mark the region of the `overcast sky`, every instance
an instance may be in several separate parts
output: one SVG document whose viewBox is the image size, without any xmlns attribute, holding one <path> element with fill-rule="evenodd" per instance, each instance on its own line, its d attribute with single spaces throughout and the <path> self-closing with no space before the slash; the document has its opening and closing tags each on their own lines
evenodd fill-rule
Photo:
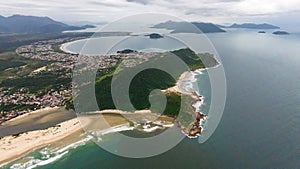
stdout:
<svg viewBox="0 0 300 169">
<path fill-rule="evenodd" d="M 87 21 L 96 22 L 109 22 L 125 16 L 147 12 L 154 12 L 163 13 L 176 16 L 189 21 L 199 21 L 221 23 L 220 24 L 238 22 L 266 22 L 276 24 L 282 27 L 290 28 L 291 27 L 296 28 L 300 27 L 300 23 L 298 18 L 300 18 L 300 0 L 45 0 L 0 0 L 0 6 L 1 10 L 0 15 L 7 16 L 15 14 L 42 16 L 48 16 L 56 20 L 67 22 Z"/>
</svg>

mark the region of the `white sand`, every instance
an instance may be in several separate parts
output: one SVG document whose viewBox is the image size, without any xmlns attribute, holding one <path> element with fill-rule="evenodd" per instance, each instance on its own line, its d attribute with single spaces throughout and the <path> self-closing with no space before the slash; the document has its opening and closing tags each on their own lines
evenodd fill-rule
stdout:
<svg viewBox="0 0 300 169">
<path fill-rule="evenodd" d="M 178 80 L 177 79 L 176 85 L 165 90 L 163 90 L 161 91 L 168 93 L 168 92 L 171 93 L 175 92 L 173 93 L 177 93 L 189 95 L 192 93 L 189 93 L 185 92 L 180 89 L 180 86 L 183 80 L 187 77 L 190 72 L 185 72 L 183 73 L 182 73 Z"/>
<path fill-rule="evenodd" d="M 18 157 L 31 151 L 46 145 L 53 143 L 66 137 L 82 129 L 81 125 L 78 119 L 76 118 L 71 120 L 60 123 L 57 127 L 53 127 L 43 130 L 38 130 L 25 133 L 21 134 L 20 135 L 16 137 L 12 136 L 7 136 L 3 138 L 0 139 L 0 163 L 6 162 L 10 160 L 18 158 Z"/>
</svg>

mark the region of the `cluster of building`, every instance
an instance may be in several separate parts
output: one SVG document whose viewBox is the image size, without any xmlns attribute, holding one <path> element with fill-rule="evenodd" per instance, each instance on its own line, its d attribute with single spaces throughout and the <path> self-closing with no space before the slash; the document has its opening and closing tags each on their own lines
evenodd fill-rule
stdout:
<svg viewBox="0 0 300 169">
<path fill-rule="evenodd" d="M 57 61 L 72 62 L 77 59 L 78 55 L 74 54 L 59 53 L 54 51 L 51 44 L 41 44 L 35 45 L 37 44 L 32 44 L 30 45 L 19 47 L 16 51 L 19 55 L 26 58 L 43 60 L 52 61 Z"/>
<path fill-rule="evenodd" d="M 76 66 L 79 67 L 79 66 L 83 68 L 89 68 L 96 69 L 94 68 L 101 69 L 105 69 L 113 66 L 116 65 L 121 58 L 125 56 L 123 55 L 118 54 L 116 55 L 110 55 L 98 56 L 94 56 L 80 55 L 76 63 Z"/>
<path fill-rule="evenodd" d="M 0 91 L 0 105 L 2 105 L 10 107 L 15 107 L 9 110 L 1 110 L 0 115 L 0 123 L 11 119 L 23 114 L 30 112 L 30 111 L 42 108 L 49 107 L 64 106 L 66 103 L 66 101 L 70 100 L 70 99 L 72 92 L 71 90 L 51 91 L 45 94 L 38 96 L 36 95 L 38 94 L 31 94 L 27 89 L 23 88 L 22 88 L 15 92 L 11 94 L 10 89 L 3 89 L 3 87 Z"/>
<path fill-rule="evenodd" d="M 86 38 L 87 37 L 68 37 L 66 38 L 62 38 L 50 40 L 41 41 L 35 42 L 29 45 L 22 46 L 16 49 L 16 53 L 26 58 L 37 59 L 42 60 L 55 61 L 59 61 L 68 62 L 72 61 L 72 62 L 76 60 L 78 56 L 77 54 L 72 54 L 54 51 L 53 46 L 59 47 L 59 45 L 64 43 L 78 40 Z"/>
<path fill-rule="evenodd" d="M 142 52 L 133 52 L 135 53 L 126 54 L 126 59 L 123 59 L 123 60 L 121 64 L 122 67 L 134 67 L 142 63 L 147 61 L 151 58 L 155 56 L 157 56 L 158 53 L 152 52 L 146 52 L 148 53 Z"/>
<path fill-rule="evenodd" d="M 54 46 L 59 49 L 60 44 L 80 39 L 84 37 L 79 37 L 75 38 L 63 38 L 36 42 L 29 45 L 22 46 L 17 49 L 16 53 L 21 56 L 26 58 L 53 61 L 57 61 L 33 71 L 27 76 L 35 77 L 40 75 L 44 72 L 48 73 L 51 72 L 58 75 L 60 77 L 65 76 L 69 78 L 71 77 L 73 67 L 75 63 L 83 66 L 83 68 L 96 68 L 104 74 L 109 73 L 107 68 L 114 66 L 121 61 L 121 66 L 128 67 L 133 67 L 149 60 L 149 58 L 156 56 L 157 53 L 146 52 L 148 53 L 134 51 L 126 53 L 118 53 L 113 55 L 95 56 L 84 56 L 80 55 L 61 52 L 54 50 Z M 67 101 L 69 101 L 72 95 L 71 86 L 63 86 L 56 91 L 52 89 L 44 94 L 32 93 L 27 89 L 22 88 L 17 91 L 12 93 L 9 89 L 0 89 L 0 106 L 16 107 L 9 110 L 0 109 L 0 124 L 3 122 L 28 112 L 37 109 L 48 107 L 65 106 Z"/>
</svg>

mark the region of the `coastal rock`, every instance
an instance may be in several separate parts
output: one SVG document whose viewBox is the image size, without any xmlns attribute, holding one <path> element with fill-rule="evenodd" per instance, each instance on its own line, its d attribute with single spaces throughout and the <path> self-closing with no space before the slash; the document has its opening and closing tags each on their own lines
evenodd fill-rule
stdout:
<svg viewBox="0 0 300 169">
<path fill-rule="evenodd" d="M 203 114 L 199 112 L 196 112 L 196 119 L 192 125 L 192 126 L 188 133 L 188 136 L 193 137 L 194 137 L 201 134 L 202 130 L 202 127 L 200 125 L 201 120 L 204 120 L 206 116 Z"/>
</svg>

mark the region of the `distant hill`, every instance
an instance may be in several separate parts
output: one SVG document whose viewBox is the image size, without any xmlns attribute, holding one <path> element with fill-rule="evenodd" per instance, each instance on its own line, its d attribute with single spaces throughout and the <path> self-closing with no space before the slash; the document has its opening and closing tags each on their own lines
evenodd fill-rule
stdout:
<svg viewBox="0 0 300 169">
<path fill-rule="evenodd" d="M 259 31 L 258 33 L 263 34 L 267 33 L 264 31 Z"/>
<path fill-rule="evenodd" d="M 270 24 L 263 23 L 265 24 L 256 24 L 252 23 L 236 24 L 236 23 L 232 25 L 227 27 L 225 26 L 221 26 L 224 28 L 238 28 L 253 29 L 279 29 L 281 28 Z"/>
<path fill-rule="evenodd" d="M 86 29 L 89 28 L 97 28 L 95 27 L 97 26 L 91 25 L 87 24 L 89 25 L 85 25 L 80 28 L 82 28 Z"/>
<path fill-rule="evenodd" d="M 70 26 L 61 22 L 54 21 L 54 20 L 48 17 L 25 16 L 22 15 L 12 15 L 14 16 L 6 17 L 0 16 L 0 32 L 5 33 L 51 33 L 60 32 L 68 30 L 79 30 L 84 29 L 91 26 L 91 25 L 86 26 L 82 27 L 74 26 Z"/>
<path fill-rule="evenodd" d="M 149 36 L 150 39 L 156 39 L 165 38 L 161 35 L 156 33 L 151 33 L 153 34 L 146 35 L 144 36 Z"/>
<path fill-rule="evenodd" d="M 173 30 L 171 33 L 210 33 L 226 32 L 226 31 L 211 23 L 195 22 L 189 23 L 185 22 L 181 22 L 167 21 L 168 22 L 161 23 L 153 26 L 152 28 L 157 28 L 164 29 Z M 199 30 L 200 28 L 201 32 Z"/>
<path fill-rule="evenodd" d="M 228 26 L 218 24 L 214 24 L 218 27 L 221 28 L 228 28 Z"/>
<path fill-rule="evenodd" d="M 289 33 L 285 31 L 276 31 L 272 33 L 275 35 L 289 35 Z"/>
</svg>

